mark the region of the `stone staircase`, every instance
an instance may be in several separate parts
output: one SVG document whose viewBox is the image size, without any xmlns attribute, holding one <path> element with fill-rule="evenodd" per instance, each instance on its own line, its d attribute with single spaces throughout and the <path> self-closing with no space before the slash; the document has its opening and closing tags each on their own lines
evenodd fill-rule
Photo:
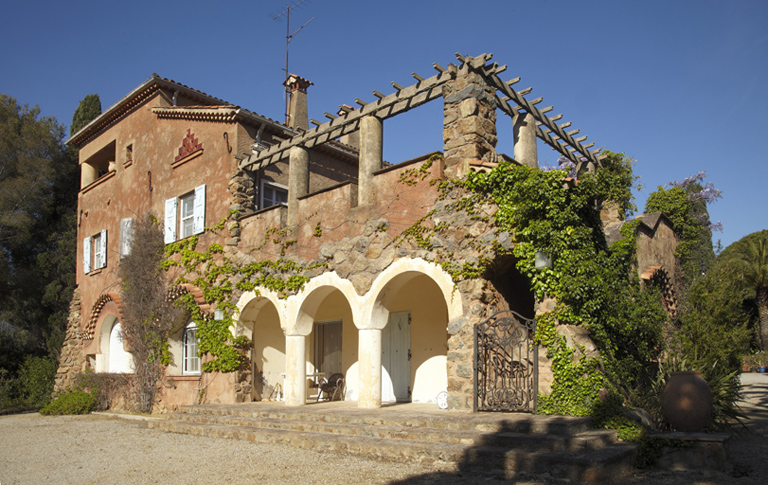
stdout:
<svg viewBox="0 0 768 485">
<path fill-rule="evenodd" d="M 617 442 L 615 430 L 590 430 L 588 418 L 556 417 L 509 413 L 481 413 L 469 414 L 438 411 L 434 405 L 394 405 L 375 410 L 360 410 L 351 403 L 324 403 L 292 409 L 276 403 L 249 403 L 234 405 L 201 405 L 184 407 L 164 419 L 149 422 L 150 427 L 166 431 L 196 435 L 247 440 L 253 442 L 283 444 L 309 449 L 361 455 L 378 459 L 438 466 L 444 470 L 488 474 L 510 478 L 520 472 L 586 482 L 620 479 L 631 471 L 635 452 L 635 445 Z"/>
</svg>

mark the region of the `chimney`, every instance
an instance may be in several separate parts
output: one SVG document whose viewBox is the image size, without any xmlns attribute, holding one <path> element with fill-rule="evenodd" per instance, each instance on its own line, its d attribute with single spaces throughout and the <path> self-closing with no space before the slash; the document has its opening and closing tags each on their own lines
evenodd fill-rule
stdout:
<svg viewBox="0 0 768 485">
<path fill-rule="evenodd" d="M 309 124 L 306 93 L 309 86 L 313 85 L 313 83 L 305 79 L 290 73 L 284 84 L 289 95 L 288 108 L 286 115 L 286 126 L 302 131 L 307 131 L 309 128 Z"/>
</svg>

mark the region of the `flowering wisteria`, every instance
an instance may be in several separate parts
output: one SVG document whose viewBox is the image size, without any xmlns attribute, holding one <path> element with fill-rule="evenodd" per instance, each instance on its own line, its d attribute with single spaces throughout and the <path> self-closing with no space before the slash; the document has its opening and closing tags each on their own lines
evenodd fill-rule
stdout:
<svg viewBox="0 0 768 485">
<path fill-rule="evenodd" d="M 673 187 L 680 187 L 686 190 L 692 201 L 702 200 L 709 204 L 714 202 L 718 199 L 722 197 L 722 191 L 715 188 L 714 184 L 711 182 L 704 183 L 703 181 L 706 176 L 706 171 L 701 171 L 694 175 L 685 178 L 682 182 L 674 181 L 668 183 L 664 188 Z M 696 183 L 702 188 L 697 191 L 692 190 L 692 189 Z"/>
<path fill-rule="evenodd" d="M 672 181 L 667 184 L 664 188 L 675 187 L 679 187 L 684 189 L 692 202 L 703 201 L 707 204 L 713 203 L 718 199 L 722 197 L 722 191 L 716 188 L 712 182 L 704 182 L 706 175 L 706 171 L 701 171 L 696 174 L 685 178 L 682 182 Z M 708 227 L 711 231 L 722 231 L 723 227 L 721 222 L 713 223 L 708 220 L 708 215 L 706 212 L 699 215 L 700 222 Z"/>
<path fill-rule="evenodd" d="M 564 156 L 562 155 L 557 159 L 558 166 L 556 167 L 549 165 L 542 166 L 541 170 L 546 172 L 553 170 L 564 170 L 568 172 L 568 177 L 577 178 L 576 168 L 576 164 Z"/>
</svg>

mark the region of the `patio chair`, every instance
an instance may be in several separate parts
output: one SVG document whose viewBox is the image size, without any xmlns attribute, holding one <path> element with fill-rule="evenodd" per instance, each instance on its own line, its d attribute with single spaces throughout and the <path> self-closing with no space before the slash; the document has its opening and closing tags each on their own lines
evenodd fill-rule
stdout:
<svg viewBox="0 0 768 485">
<path fill-rule="evenodd" d="M 336 373 L 331 375 L 328 379 L 324 379 L 320 384 L 317 399 L 318 403 L 321 399 L 333 401 L 344 399 L 345 389 L 345 384 L 343 375 L 340 373 Z"/>
</svg>

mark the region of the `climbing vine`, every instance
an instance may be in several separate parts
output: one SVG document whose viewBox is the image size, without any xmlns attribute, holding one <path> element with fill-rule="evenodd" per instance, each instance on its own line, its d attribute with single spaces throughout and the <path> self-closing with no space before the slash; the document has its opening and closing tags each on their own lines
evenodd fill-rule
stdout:
<svg viewBox="0 0 768 485">
<path fill-rule="evenodd" d="M 204 251 L 198 250 L 199 238 L 194 236 L 166 246 L 166 257 L 162 265 L 165 270 L 180 269 L 180 276 L 175 280 L 176 285 L 191 284 L 201 290 L 205 301 L 222 312 L 219 320 L 200 309 L 192 294 L 181 295 L 180 300 L 197 326 L 198 350 L 201 355 L 208 354 L 213 358 L 203 363 L 202 368 L 205 372 L 217 371 L 230 372 L 240 369 L 247 361 L 243 350 L 249 348 L 251 342 L 243 336 L 234 336 L 231 330 L 235 323 L 232 317 L 237 309 L 232 300 L 234 291 L 253 291 L 258 294 L 257 288 L 265 288 L 273 291 L 283 298 L 300 291 L 309 280 L 304 272 L 326 265 L 321 263 L 305 267 L 287 259 L 265 260 L 240 265 L 225 255 L 223 245 L 211 244 Z M 283 241 L 277 228 L 265 231 L 264 243 L 253 250 L 259 250 L 271 241 L 279 246 L 281 257 L 295 240 Z M 206 230 L 215 231 L 224 227 L 227 219 Z"/>
<path fill-rule="evenodd" d="M 625 212 L 631 209 L 630 192 L 614 185 L 632 183 L 631 171 L 627 172 L 627 165 L 615 159 L 612 165 L 604 169 L 615 173 L 583 174 L 578 181 L 571 179 L 564 170 L 544 171 L 503 163 L 488 174 L 470 174 L 465 186 L 491 198 L 499 207 L 494 219 L 497 226 L 514 234 L 515 244 L 513 251 L 519 271 L 528 277 L 537 299 L 554 298 L 557 303 L 553 312 L 538 317 L 537 341 L 546 347 L 552 366 L 554 381 L 551 394 L 540 398 L 539 405 L 542 412 L 587 415 L 602 389 L 634 384 L 644 366 L 656 356 L 664 314 L 659 300 L 643 294 L 632 270 L 635 253 L 634 227 L 626 224 L 622 231 L 624 238 L 609 247 L 605 240 L 598 208 L 598 202 L 612 196 Z M 562 323 L 587 328 L 601 353 L 602 359 L 589 359 L 582 353 L 578 357 L 556 330 Z M 536 252 L 548 254 L 553 261 L 552 268 L 535 269 Z"/>
</svg>

